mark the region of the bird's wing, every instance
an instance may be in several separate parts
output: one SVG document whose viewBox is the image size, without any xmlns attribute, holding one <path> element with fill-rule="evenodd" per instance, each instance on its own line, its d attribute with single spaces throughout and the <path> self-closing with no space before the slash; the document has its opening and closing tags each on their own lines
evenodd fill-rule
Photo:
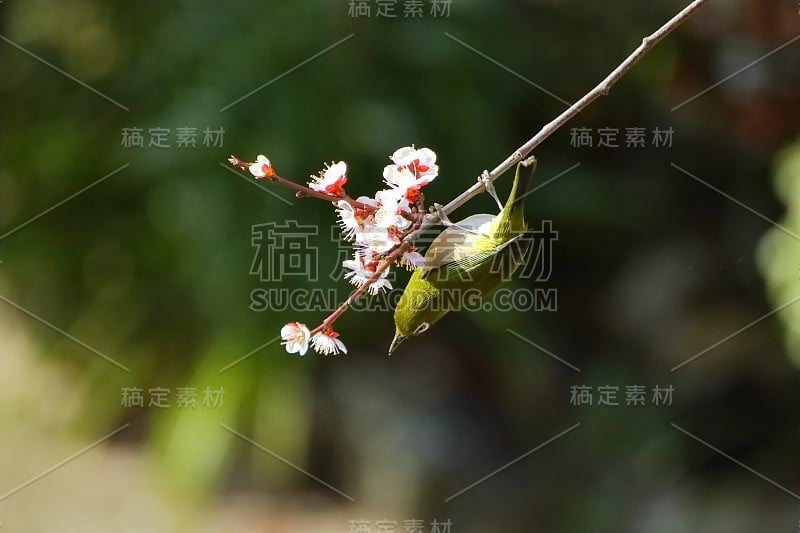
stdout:
<svg viewBox="0 0 800 533">
<path fill-rule="evenodd" d="M 528 234 L 522 233 L 497 246 L 490 249 L 445 262 L 436 267 L 425 270 L 422 274 L 423 279 L 449 280 L 453 276 L 459 276 L 463 273 L 469 272 L 485 263 L 495 260 L 499 254 L 507 250 L 511 251 L 517 247 L 523 245 L 528 238 Z"/>
<path fill-rule="evenodd" d="M 477 214 L 466 218 L 445 229 L 432 242 L 425 255 L 424 271 L 440 267 L 444 264 L 466 257 L 471 249 L 470 241 L 476 238 L 485 237 L 484 232 L 496 216 L 488 214 Z"/>
</svg>

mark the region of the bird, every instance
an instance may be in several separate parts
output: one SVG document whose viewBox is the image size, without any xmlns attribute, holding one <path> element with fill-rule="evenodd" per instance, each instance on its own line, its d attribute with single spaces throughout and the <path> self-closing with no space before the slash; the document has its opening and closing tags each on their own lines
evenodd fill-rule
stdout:
<svg viewBox="0 0 800 533">
<path fill-rule="evenodd" d="M 513 185 L 506 203 L 501 205 L 486 171 L 482 178 L 485 188 L 494 198 L 500 208 L 499 215 L 475 214 L 455 223 L 449 221 L 440 208 L 439 215 L 445 228 L 433 241 L 426 251 L 423 264 L 414 271 L 394 311 L 395 334 L 388 351 L 390 356 L 404 340 L 423 333 L 450 311 L 462 308 L 491 293 L 521 265 L 530 246 L 531 236 L 524 218 L 524 206 L 536 165 L 536 158 L 532 156 L 517 164 Z M 528 175 L 521 179 L 520 174 L 523 168 L 528 169 Z"/>
</svg>

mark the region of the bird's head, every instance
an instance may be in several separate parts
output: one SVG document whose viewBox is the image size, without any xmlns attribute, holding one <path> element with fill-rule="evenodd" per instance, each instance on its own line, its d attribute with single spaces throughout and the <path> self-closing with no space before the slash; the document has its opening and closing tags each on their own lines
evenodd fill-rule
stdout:
<svg viewBox="0 0 800 533">
<path fill-rule="evenodd" d="M 410 337 L 419 335 L 425 332 L 439 319 L 447 312 L 432 304 L 435 299 L 435 292 L 422 284 L 412 276 L 412 280 L 400 299 L 395 309 L 394 318 L 396 329 L 395 335 L 389 348 L 388 354 L 391 355 L 402 342 Z"/>
<path fill-rule="evenodd" d="M 412 336 L 420 335 L 429 329 L 431 323 L 422 319 L 417 315 L 410 315 L 411 321 L 397 321 L 397 315 L 395 315 L 396 323 L 396 331 L 388 351 L 388 355 L 391 355 L 403 341 Z"/>
</svg>

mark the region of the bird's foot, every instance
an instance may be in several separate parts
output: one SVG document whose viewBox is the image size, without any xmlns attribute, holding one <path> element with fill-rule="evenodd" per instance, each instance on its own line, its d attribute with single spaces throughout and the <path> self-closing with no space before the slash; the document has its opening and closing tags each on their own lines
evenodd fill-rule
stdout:
<svg viewBox="0 0 800 533">
<path fill-rule="evenodd" d="M 431 213 L 436 215 L 439 219 L 440 224 L 446 227 L 455 226 L 455 225 L 449 218 L 442 205 L 438 203 L 434 203 L 430 209 Z"/>
<path fill-rule="evenodd" d="M 485 191 L 494 199 L 497 204 L 499 208 L 502 212 L 503 206 L 498 196 L 490 175 L 488 170 L 484 170 L 480 176 L 479 176 L 478 180 L 483 186 Z"/>
<path fill-rule="evenodd" d="M 447 228 L 453 227 L 465 232 L 477 235 L 480 235 L 480 233 L 472 229 L 464 227 L 456 223 L 453 223 L 449 218 L 442 205 L 438 203 L 434 203 L 430 209 L 431 213 L 436 215 L 439 218 L 440 224 Z"/>
</svg>

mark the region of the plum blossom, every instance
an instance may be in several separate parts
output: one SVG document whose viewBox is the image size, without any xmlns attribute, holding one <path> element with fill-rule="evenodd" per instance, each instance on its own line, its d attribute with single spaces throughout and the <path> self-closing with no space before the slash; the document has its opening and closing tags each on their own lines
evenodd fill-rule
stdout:
<svg viewBox="0 0 800 533">
<path fill-rule="evenodd" d="M 347 166 L 345 162 L 339 160 L 339 162 L 327 167 L 316 176 L 311 176 L 312 180 L 308 184 L 310 188 L 316 191 L 335 196 L 343 197 L 345 194 L 343 187 L 348 181 L 346 174 Z"/>
<path fill-rule="evenodd" d="M 407 169 L 415 179 L 425 179 L 428 183 L 434 179 L 438 174 L 438 165 L 436 165 L 436 154 L 428 148 L 415 149 L 412 145 L 412 147 L 404 147 L 397 150 L 392 154 L 391 158 L 397 167 L 397 170 Z"/>
<path fill-rule="evenodd" d="M 374 215 L 375 224 L 381 228 L 387 228 L 394 226 L 400 229 L 404 229 L 411 225 L 411 221 L 401 213 L 410 213 L 408 202 L 403 199 L 402 190 L 398 195 L 398 189 L 389 189 L 376 192 L 376 199 L 379 206 Z"/>
<path fill-rule="evenodd" d="M 373 277 L 379 265 L 379 261 L 365 258 L 365 252 L 360 250 L 356 252 L 353 260 L 347 260 L 343 261 L 342 265 L 351 271 L 345 274 L 345 279 L 348 279 L 355 286 L 360 287 Z M 386 278 L 389 272 L 389 268 L 386 268 L 376 280 L 369 286 L 368 291 L 373 295 L 377 294 L 379 291 L 392 288 L 390 281 Z"/>
<path fill-rule="evenodd" d="M 383 173 L 384 181 L 407 201 L 412 204 L 416 202 L 419 197 L 420 189 L 434 180 L 438 174 L 438 167 L 435 163 L 436 159 L 436 154 L 428 148 L 416 149 L 412 147 L 404 147 L 395 151 L 391 158 L 394 164 L 385 166 Z"/>
<path fill-rule="evenodd" d="M 271 165 L 270 161 L 266 156 L 262 155 L 257 155 L 257 161 L 253 163 L 249 167 L 249 171 L 253 176 L 257 178 L 270 177 L 274 176 L 274 171 Z"/>
<path fill-rule="evenodd" d="M 338 339 L 339 334 L 330 327 L 326 327 L 323 331 L 319 332 L 312 336 L 311 341 L 311 345 L 316 352 L 326 356 L 331 354 L 336 355 L 340 353 L 347 354 L 347 349 L 343 342 Z"/>
<path fill-rule="evenodd" d="M 337 202 L 336 210 L 343 236 L 348 241 L 354 241 L 358 233 L 363 231 L 372 221 L 372 209 L 377 208 L 378 202 L 365 196 L 361 196 L 355 201 L 359 204 L 365 207 L 361 208 L 345 200 L 341 200 Z"/>
<path fill-rule="evenodd" d="M 308 349 L 310 332 L 306 325 L 298 322 L 290 322 L 282 327 L 280 332 L 282 340 L 282 344 L 288 353 L 299 353 L 300 356 L 304 356 Z"/>
<path fill-rule="evenodd" d="M 418 252 L 414 250 L 404 252 L 400 260 L 400 264 L 405 267 L 409 270 L 412 270 L 423 267 L 425 262 L 423 256 Z"/>
<path fill-rule="evenodd" d="M 355 235 L 355 244 L 367 249 L 370 253 L 382 254 L 386 253 L 401 242 L 400 238 L 396 229 L 392 228 L 382 228 L 373 223 L 368 223 Z"/>
</svg>

